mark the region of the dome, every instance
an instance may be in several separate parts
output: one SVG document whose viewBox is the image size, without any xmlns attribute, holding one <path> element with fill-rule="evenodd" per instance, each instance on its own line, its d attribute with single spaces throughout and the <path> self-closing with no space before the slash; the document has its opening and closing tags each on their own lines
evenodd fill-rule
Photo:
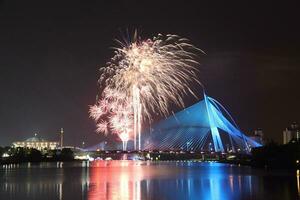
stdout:
<svg viewBox="0 0 300 200">
<path fill-rule="evenodd" d="M 41 142 L 45 140 L 39 138 L 35 136 L 36 137 L 32 137 L 25 140 L 27 142 Z"/>
</svg>

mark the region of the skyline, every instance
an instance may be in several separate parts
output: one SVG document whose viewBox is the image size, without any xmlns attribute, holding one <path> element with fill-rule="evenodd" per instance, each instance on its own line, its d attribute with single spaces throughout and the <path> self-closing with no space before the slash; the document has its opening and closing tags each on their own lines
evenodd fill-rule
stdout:
<svg viewBox="0 0 300 200">
<path fill-rule="evenodd" d="M 48 139 L 59 138 L 59 131 L 62 126 L 65 130 L 67 144 L 80 145 L 82 141 L 92 145 L 105 138 L 95 132 L 96 127 L 88 115 L 88 106 L 95 103 L 95 95 L 97 90 L 98 68 L 108 61 L 113 52 L 110 48 L 116 44 L 113 40 L 120 37 L 122 32 L 136 28 L 141 29 L 141 35 L 145 37 L 159 33 L 174 33 L 190 39 L 193 44 L 205 51 L 207 55 L 201 55 L 200 80 L 205 86 L 207 94 L 221 102 L 231 113 L 243 132 L 250 134 L 257 128 L 262 128 L 268 138 L 272 138 L 280 143 L 282 139 L 282 131 L 294 121 L 299 121 L 300 106 L 296 104 L 300 101 L 300 95 L 297 91 L 300 60 L 297 56 L 299 48 L 299 30 L 295 14 L 291 5 L 273 5 L 271 10 L 265 4 L 243 6 L 238 4 L 228 4 L 216 6 L 209 4 L 175 4 L 172 10 L 168 4 L 161 4 L 157 7 L 143 7 L 142 5 L 122 10 L 122 3 L 114 4 L 106 4 L 94 2 L 86 3 L 74 2 L 41 4 L 37 1 L 13 3 L 15 2 L 0 1 L 0 25 L 5 28 L 0 30 L 0 89 L 1 93 L 0 104 L 0 122 L 1 146 L 31 136 L 36 132 Z M 186 107 L 195 103 L 196 99 L 186 99 Z M 177 14 L 184 14 L 184 20 Z M 213 7 L 216 13 L 210 13 Z M 113 18 L 118 15 L 125 18 Z"/>
</svg>

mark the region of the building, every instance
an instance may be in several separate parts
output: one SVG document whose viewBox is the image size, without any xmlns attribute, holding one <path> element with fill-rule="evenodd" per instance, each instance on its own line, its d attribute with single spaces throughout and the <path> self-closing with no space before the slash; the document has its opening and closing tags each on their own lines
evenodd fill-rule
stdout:
<svg viewBox="0 0 300 200">
<path fill-rule="evenodd" d="M 283 132 L 283 144 L 285 144 L 290 143 L 288 142 L 292 140 L 292 133 L 287 127 Z"/>
<path fill-rule="evenodd" d="M 257 128 L 259 129 L 254 130 L 254 135 L 253 135 L 249 137 L 258 143 L 263 145 L 264 144 L 263 137 L 264 139 L 264 134 L 262 129 L 261 128 Z"/>
<path fill-rule="evenodd" d="M 283 132 L 283 144 L 285 144 L 289 143 L 292 139 L 296 139 L 299 140 L 300 133 L 299 126 L 296 122 L 294 122 L 289 126 L 291 127 L 286 128 Z"/>
<path fill-rule="evenodd" d="M 59 145 L 59 142 L 55 141 L 48 141 L 38 137 L 36 133 L 35 136 L 27 139 L 23 141 L 19 141 L 13 142 L 13 147 L 17 147 L 34 148 L 40 150 L 48 149 L 53 150 L 53 149 L 57 149 Z"/>
</svg>

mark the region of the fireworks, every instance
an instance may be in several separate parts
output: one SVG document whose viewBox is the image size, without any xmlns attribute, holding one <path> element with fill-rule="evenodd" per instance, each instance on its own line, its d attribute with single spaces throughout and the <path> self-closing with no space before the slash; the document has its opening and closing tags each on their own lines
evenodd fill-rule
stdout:
<svg viewBox="0 0 300 200">
<path fill-rule="evenodd" d="M 135 139 L 138 134 L 140 142 L 141 122 L 146 119 L 151 120 L 152 113 L 158 113 L 165 116 L 169 115 L 169 110 L 170 102 L 184 108 L 184 96 L 189 94 L 195 95 L 189 86 L 191 82 L 200 84 L 197 78 L 195 65 L 197 67 L 196 53 L 202 51 L 189 43 L 189 41 L 176 35 L 168 35 L 164 36 L 160 34 L 152 39 L 142 40 L 136 36 L 132 42 L 120 43 L 121 47 L 115 49 L 115 54 L 107 64 L 106 66 L 100 69 L 101 75 L 99 79 L 100 91 L 100 98 L 96 105 L 90 107 L 90 116 L 98 122 L 98 128 L 100 132 L 107 133 L 109 127 L 114 132 L 120 134 L 132 132 L 132 128 Z M 106 117 L 109 122 L 105 123 L 102 120 Z"/>
<path fill-rule="evenodd" d="M 109 126 L 108 128 L 108 122 L 106 121 L 101 121 L 97 124 L 97 128 L 96 131 L 99 132 L 104 133 L 106 136 L 108 133 Z"/>
<path fill-rule="evenodd" d="M 106 87 L 113 88 L 119 93 L 125 94 L 129 98 L 133 98 L 135 90 L 139 90 L 139 94 L 142 107 L 143 119 L 151 119 L 151 115 L 158 112 L 166 116 L 169 114 L 169 102 L 173 102 L 179 106 L 184 107 L 183 96 L 189 93 L 196 96 L 189 88 L 191 82 L 199 83 L 195 72 L 197 63 L 196 58 L 196 54 L 199 49 L 190 44 L 187 39 L 174 35 L 161 36 L 160 34 L 152 39 L 144 40 L 136 39 L 131 43 L 121 44 L 121 48 L 116 48 L 115 55 L 107 65 L 107 67 L 100 69 L 102 74 L 99 80 L 100 86 L 106 88 Z"/>
<path fill-rule="evenodd" d="M 125 132 L 121 132 L 123 133 L 119 134 L 119 136 L 122 141 L 123 150 L 124 152 L 127 148 L 127 143 L 129 139 L 129 134 Z"/>
</svg>

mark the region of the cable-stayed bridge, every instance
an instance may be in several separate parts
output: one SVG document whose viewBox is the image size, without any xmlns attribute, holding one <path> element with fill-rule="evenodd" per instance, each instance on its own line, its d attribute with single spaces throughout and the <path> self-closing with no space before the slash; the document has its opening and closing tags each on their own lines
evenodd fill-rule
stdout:
<svg viewBox="0 0 300 200">
<path fill-rule="evenodd" d="M 221 152 L 244 153 L 249 153 L 251 148 L 260 146 L 262 145 L 245 135 L 239 128 L 227 110 L 216 100 L 204 94 L 204 98 L 197 103 L 165 119 L 160 121 L 142 134 L 142 150 L 147 151 L 159 150 L 160 151 L 210 151 Z M 96 145 L 84 149 L 84 151 L 109 150 L 107 151 L 122 150 L 121 144 L 104 141 Z M 128 150 L 134 150 L 133 141 L 128 141 Z"/>
<path fill-rule="evenodd" d="M 195 150 L 193 151 L 202 150 L 206 150 L 220 152 L 250 152 L 251 147 L 257 147 L 261 145 L 241 132 L 241 131 L 238 127 L 229 113 L 218 101 L 204 94 L 204 99 L 201 101 L 173 115 L 166 119 L 159 122 L 151 128 L 143 136 L 143 149 L 146 150 Z"/>
</svg>

